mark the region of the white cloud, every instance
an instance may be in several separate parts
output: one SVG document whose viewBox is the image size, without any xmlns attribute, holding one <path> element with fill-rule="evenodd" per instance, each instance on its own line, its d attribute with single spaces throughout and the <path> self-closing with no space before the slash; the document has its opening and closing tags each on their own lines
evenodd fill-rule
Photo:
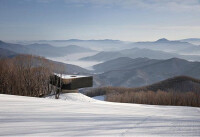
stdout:
<svg viewBox="0 0 200 137">
<path fill-rule="evenodd" d="M 85 6 L 89 4 L 93 6 L 105 6 L 109 7 L 116 6 L 123 8 L 143 8 L 147 9 L 156 10 L 161 11 L 159 10 L 176 11 L 180 12 L 185 11 L 199 11 L 200 13 L 200 0 L 34 0 L 40 3 L 49 3 L 53 1 L 58 2 L 63 1 L 68 4 L 72 4 L 77 7 L 78 6 Z M 28 1 L 34 1 L 32 0 L 25 0 Z"/>
<path fill-rule="evenodd" d="M 200 0 L 64 0 L 66 3 L 79 4 L 85 5 L 89 4 L 97 6 L 119 6 L 125 8 L 133 8 L 135 7 L 144 8 L 158 10 L 165 10 L 182 11 L 192 11 L 197 10 L 195 11 L 200 11 Z"/>
<path fill-rule="evenodd" d="M 23 0 L 29 2 L 34 1 L 40 3 L 49 3 L 55 0 Z"/>
</svg>

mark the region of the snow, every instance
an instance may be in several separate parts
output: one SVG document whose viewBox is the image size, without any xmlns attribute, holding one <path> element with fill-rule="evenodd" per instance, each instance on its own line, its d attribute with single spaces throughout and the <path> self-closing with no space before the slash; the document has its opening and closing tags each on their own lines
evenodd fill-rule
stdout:
<svg viewBox="0 0 200 137">
<path fill-rule="evenodd" d="M 96 102 L 97 100 L 91 98 L 84 95 L 80 93 L 63 93 L 65 94 L 60 94 L 59 99 L 67 101 L 71 101 L 84 102 Z M 55 95 L 51 95 L 53 96 L 51 96 L 45 98 L 55 99 Z"/>
<path fill-rule="evenodd" d="M 105 96 L 103 94 L 102 96 L 97 96 L 91 98 L 98 100 L 105 101 Z"/>
<path fill-rule="evenodd" d="M 200 108 L 190 107 L 166 106 L 147 105 L 135 104 L 128 104 L 114 103 L 102 101 L 96 101 L 92 99 L 93 101 L 88 97 L 75 93 L 71 93 L 59 100 L 46 98 L 37 98 L 0 94 L 0 135 L 3 136 L 139 136 L 143 137 L 149 136 L 153 137 L 162 136 L 174 137 L 183 136 L 187 137 L 200 136 Z"/>
<path fill-rule="evenodd" d="M 79 75 L 71 75 L 61 74 L 53 73 L 59 77 L 60 77 L 64 79 L 71 79 L 74 78 L 72 79 L 79 78 L 87 77 L 89 76 Z"/>
</svg>

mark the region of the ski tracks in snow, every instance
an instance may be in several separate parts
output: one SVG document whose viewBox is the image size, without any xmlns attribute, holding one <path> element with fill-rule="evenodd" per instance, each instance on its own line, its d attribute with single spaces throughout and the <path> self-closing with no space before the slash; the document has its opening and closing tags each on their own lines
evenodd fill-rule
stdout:
<svg viewBox="0 0 200 137">
<path fill-rule="evenodd" d="M 121 136 L 126 136 L 126 134 L 127 134 L 132 130 L 138 127 L 143 124 L 144 124 L 144 122 L 148 121 L 148 119 L 152 116 L 147 116 L 147 117 L 140 121 L 136 123 L 131 127 L 127 129 L 123 132 L 122 131 Z"/>
</svg>

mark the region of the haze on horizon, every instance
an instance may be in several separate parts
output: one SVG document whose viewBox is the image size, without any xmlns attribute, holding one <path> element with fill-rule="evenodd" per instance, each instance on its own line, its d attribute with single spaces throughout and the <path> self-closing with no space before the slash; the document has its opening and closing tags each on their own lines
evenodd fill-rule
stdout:
<svg viewBox="0 0 200 137">
<path fill-rule="evenodd" d="M 0 40 L 45 40 L 68 39 L 115 39 L 127 41 L 150 41 L 165 37 L 171 40 L 189 38 L 200 38 L 200 0 L 0 0 Z"/>
</svg>

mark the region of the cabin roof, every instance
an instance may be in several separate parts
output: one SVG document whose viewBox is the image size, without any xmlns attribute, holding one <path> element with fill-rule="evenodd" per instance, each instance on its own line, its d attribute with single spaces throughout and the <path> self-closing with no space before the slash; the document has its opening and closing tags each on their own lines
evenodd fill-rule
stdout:
<svg viewBox="0 0 200 137">
<path fill-rule="evenodd" d="M 55 73 L 54 72 L 55 75 L 62 78 L 63 79 L 73 79 L 86 77 L 90 77 L 91 76 L 78 75 L 71 75 L 61 74 L 63 75 Z"/>
</svg>

